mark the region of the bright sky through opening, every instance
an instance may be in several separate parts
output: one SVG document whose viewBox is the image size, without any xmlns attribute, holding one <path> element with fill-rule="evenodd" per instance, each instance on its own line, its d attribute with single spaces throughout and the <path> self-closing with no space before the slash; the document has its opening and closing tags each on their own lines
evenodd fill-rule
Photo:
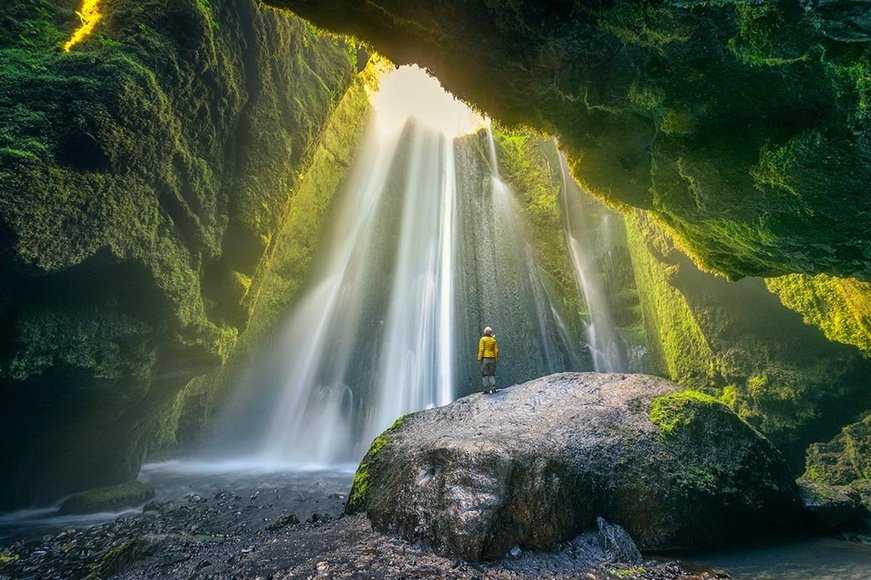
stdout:
<svg viewBox="0 0 871 580">
<path fill-rule="evenodd" d="M 438 81 L 416 65 L 410 65 L 393 69 L 382 77 L 379 91 L 370 98 L 376 113 L 376 124 L 381 132 L 387 134 L 401 130 L 409 117 L 414 117 L 424 125 L 441 131 L 451 138 L 474 132 L 484 124 L 484 120 L 464 103 L 458 100 L 442 88 Z"/>
</svg>

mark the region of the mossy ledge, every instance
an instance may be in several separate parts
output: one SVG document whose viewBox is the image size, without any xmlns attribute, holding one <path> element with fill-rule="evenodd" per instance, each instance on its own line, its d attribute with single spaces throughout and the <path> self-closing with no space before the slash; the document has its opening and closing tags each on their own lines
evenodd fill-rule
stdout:
<svg viewBox="0 0 871 580">
<path fill-rule="evenodd" d="M 392 426 L 377 436 L 373 441 L 369 449 L 357 468 L 345 508 L 346 513 L 351 514 L 366 511 L 370 491 L 369 486 L 369 466 L 375 457 L 390 441 L 390 436 L 416 413 L 411 413 L 400 417 L 394 422 Z"/>
</svg>

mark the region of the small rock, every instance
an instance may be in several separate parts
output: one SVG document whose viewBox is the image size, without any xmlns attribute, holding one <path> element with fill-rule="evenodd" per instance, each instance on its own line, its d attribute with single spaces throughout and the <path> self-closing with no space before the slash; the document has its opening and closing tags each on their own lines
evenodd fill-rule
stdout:
<svg viewBox="0 0 871 580">
<path fill-rule="evenodd" d="M 521 548 L 518 546 L 513 546 L 508 553 L 508 556 L 513 559 L 517 559 L 521 556 L 522 552 Z"/>
<path fill-rule="evenodd" d="M 300 523 L 298 517 L 293 513 L 288 513 L 290 514 L 285 514 L 279 517 L 272 523 L 267 526 L 266 529 L 272 531 L 280 529 L 287 526 L 299 524 Z"/>
<path fill-rule="evenodd" d="M 611 561 L 634 564 L 642 561 L 642 556 L 635 543 L 627 532 L 619 525 L 607 523 L 602 517 L 597 517 L 597 524 L 599 532 L 599 540 L 602 550 L 605 551 Z"/>
</svg>

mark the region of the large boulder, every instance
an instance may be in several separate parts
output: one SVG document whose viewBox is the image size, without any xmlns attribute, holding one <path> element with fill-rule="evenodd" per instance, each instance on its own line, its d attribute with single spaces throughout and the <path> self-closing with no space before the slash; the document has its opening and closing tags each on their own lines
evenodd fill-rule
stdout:
<svg viewBox="0 0 871 580">
<path fill-rule="evenodd" d="M 488 395 L 474 394 L 442 407 L 405 416 L 377 438 L 360 465 L 348 500 L 348 512 L 365 511 L 376 529 L 430 544 L 440 553 L 482 560 L 504 555 L 513 545 L 546 550 L 594 525 L 598 515 L 625 528 L 641 549 L 680 549 L 708 547 L 796 529 L 801 515 L 799 495 L 778 450 L 719 401 L 696 392 L 682 392 L 668 380 L 644 375 L 565 373 L 541 378 Z"/>
</svg>

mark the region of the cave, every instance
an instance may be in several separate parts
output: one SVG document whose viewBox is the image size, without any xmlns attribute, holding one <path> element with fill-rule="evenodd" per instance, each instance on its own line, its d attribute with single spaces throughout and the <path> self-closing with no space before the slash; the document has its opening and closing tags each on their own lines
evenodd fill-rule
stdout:
<svg viewBox="0 0 871 580">
<path fill-rule="evenodd" d="M 0 411 L 0 576 L 82 577 L 89 571 L 107 577 L 276 574 L 410 576 L 533 575 L 542 568 L 597 577 L 660 577 L 680 562 L 659 552 L 686 549 L 689 565 L 741 575 L 774 558 L 799 575 L 823 577 L 834 563 L 859 579 L 871 572 L 871 392 L 871 21 L 865 0 L 683 1 L 580 0 L 326 1 L 298 0 L 13 0 L 0 17 L 0 387 L 6 403 Z M 219 535 L 256 546 L 238 557 L 213 546 Z M 355 565 L 350 547 L 387 553 Z M 324 558 L 298 542 L 320 533 Z M 189 557 L 171 561 L 180 544 Z"/>
</svg>

